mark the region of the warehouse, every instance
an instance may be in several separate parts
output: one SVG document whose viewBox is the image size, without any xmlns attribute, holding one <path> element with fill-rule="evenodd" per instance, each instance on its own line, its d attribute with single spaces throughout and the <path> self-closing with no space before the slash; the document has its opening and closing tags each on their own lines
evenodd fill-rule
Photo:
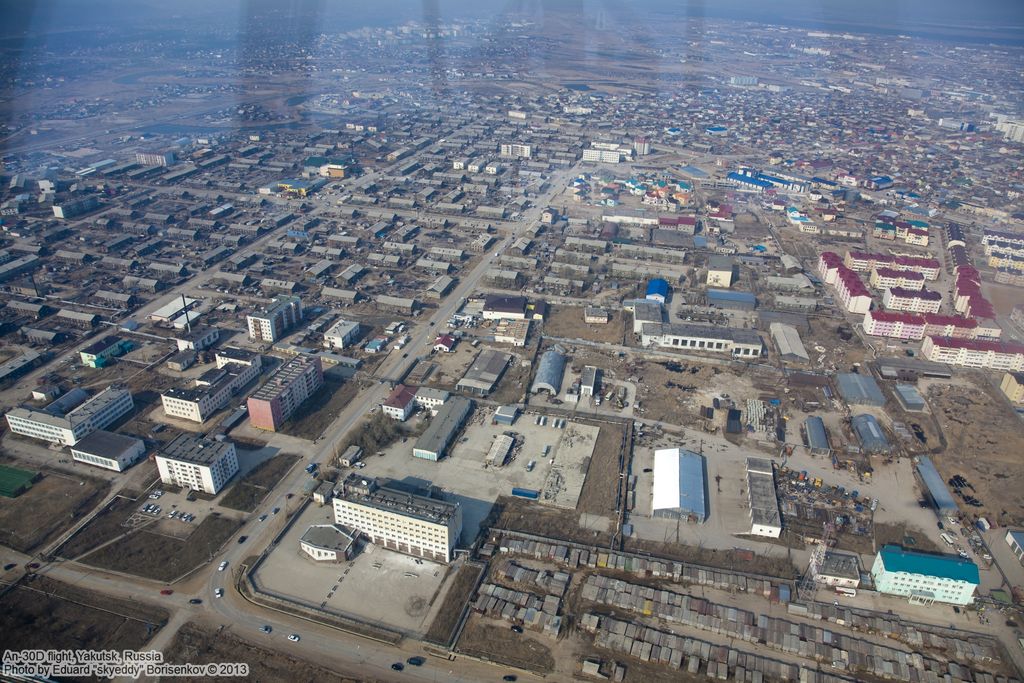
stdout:
<svg viewBox="0 0 1024 683">
<path fill-rule="evenodd" d="M 959 513 L 958 505 L 946 485 L 942 477 L 935 467 L 929 456 L 920 456 L 918 460 L 915 470 L 923 493 L 940 517 L 955 516 Z"/>
<path fill-rule="evenodd" d="M 704 457 L 697 453 L 681 448 L 657 449 L 654 454 L 654 472 L 652 490 L 652 517 L 678 519 L 692 519 L 703 524 L 708 515 L 708 505 L 706 465 Z"/>
<path fill-rule="evenodd" d="M 764 350 L 763 340 L 755 330 L 691 324 L 661 324 L 647 323 L 642 326 L 641 341 L 644 346 L 657 346 L 692 351 L 706 351 L 725 352 L 735 357 L 748 358 L 761 356 Z"/>
<path fill-rule="evenodd" d="M 798 331 L 792 326 L 776 322 L 769 325 L 770 332 L 779 350 L 782 360 L 794 362 L 809 362 L 809 356 L 800 338 Z"/>
<path fill-rule="evenodd" d="M 898 401 L 905 411 L 916 412 L 924 411 L 926 407 L 925 400 L 918 390 L 913 385 L 907 384 L 895 384 L 895 395 Z"/>
<path fill-rule="evenodd" d="M 749 511 L 751 525 L 749 533 L 755 536 L 777 538 L 781 535 L 782 525 L 774 479 L 774 471 L 771 459 L 750 457 L 746 459 Z"/>
<path fill-rule="evenodd" d="M 484 396 L 491 392 L 500 379 L 512 357 L 510 354 L 492 349 L 484 349 L 479 353 L 456 386 L 457 390 L 480 396 Z"/>
<path fill-rule="evenodd" d="M 909 598 L 910 603 L 929 605 L 935 602 L 964 605 L 973 603 L 974 593 L 980 582 L 978 567 L 972 561 L 949 555 L 934 555 L 904 550 L 898 546 L 886 545 L 878 552 L 871 573 L 877 591 L 885 594 L 905 596 Z"/>
<path fill-rule="evenodd" d="M 547 350 L 541 357 L 537 373 L 531 388 L 531 393 L 535 394 L 546 390 L 550 395 L 555 396 L 559 393 L 567 359 L 564 350 L 557 345 Z"/>
<path fill-rule="evenodd" d="M 665 304 L 669 291 L 669 287 L 667 281 L 661 278 L 656 278 L 649 281 L 646 291 L 646 299 L 656 301 L 661 304 Z"/>
<path fill-rule="evenodd" d="M 454 397 L 445 403 L 440 409 L 427 428 L 417 440 L 412 451 L 413 456 L 436 462 L 445 456 L 446 452 L 467 419 L 473 407 L 472 401 L 463 397 Z"/>
<path fill-rule="evenodd" d="M 808 416 L 805 421 L 804 425 L 807 445 L 813 455 L 829 455 L 831 451 L 830 443 L 828 438 L 826 429 L 822 418 L 817 416 Z"/>
<path fill-rule="evenodd" d="M 719 289 L 708 289 L 706 296 L 707 304 L 715 308 L 732 310 L 751 311 L 755 310 L 757 303 L 756 297 L 752 293 Z"/>
<path fill-rule="evenodd" d="M 885 399 L 879 386 L 873 378 L 867 375 L 852 373 L 843 373 L 836 376 L 837 389 L 846 403 L 850 405 L 863 405 L 881 407 L 885 406 Z"/>
<path fill-rule="evenodd" d="M 861 445 L 862 451 L 869 454 L 887 454 L 891 452 L 892 448 L 875 417 L 869 414 L 863 414 L 852 417 L 851 425 Z"/>
</svg>

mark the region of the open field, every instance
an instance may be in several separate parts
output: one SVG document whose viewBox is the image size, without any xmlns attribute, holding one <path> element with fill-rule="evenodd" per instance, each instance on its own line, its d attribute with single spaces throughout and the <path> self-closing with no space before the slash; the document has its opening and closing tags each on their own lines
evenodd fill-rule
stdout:
<svg viewBox="0 0 1024 683">
<path fill-rule="evenodd" d="M 606 545 L 611 541 L 609 533 L 580 527 L 580 513 L 576 511 L 545 506 L 523 499 L 506 496 L 498 497 L 496 505 L 498 514 L 493 528 L 521 531 L 589 545 Z"/>
<path fill-rule="evenodd" d="M 33 580 L 23 583 L 4 595 L 0 601 L 0 650 L 41 649 L 140 650 L 168 619 L 168 614 L 163 610 L 138 603 L 120 600 L 37 575 Z"/>
<path fill-rule="evenodd" d="M 511 631 L 507 623 L 501 622 L 497 625 L 492 625 L 477 615 L 472 614 L 458 642 L 458 651 L 492 661 L 538 672 L 553 672 L 555 665 L 555 660 L 549 647 L 529 634 L 518 634 Z"/>
<path fill-rule="evenodd" d="M 616 496 L 619 477 L 619 455 L 621 451 L 624 427 L 617 425 L 601 424 L 599 433 L 591 458 L 577 507 L 578 512 L 596 515 L 614 515 L 616 507 Z"/>
<path fill-rule="evenodd" d="M 127 528 L 122 525 L 129 516 L 135 511 L 137 501 L 121 496 L 117 496 L 101 510 L 81 529 L 71 538 L 58 548 L 57 554 L 68 559 L 73 559 L 93 549 L 119 535 L 126 532 Z"/>
<path fill-rule="evenodd" d="M 626 329 L 625 324 L 625 313 L 621 310 L 612 311 L 610 321 L 606 324 L 591 324 L 584 322 L 584 308 L 580 307 L 557 304 L 552 304 L 544 323 L 544 335 L 574 339 L 581 339 L 598 342 L 620 344 L 624 343 Z"/>
<path fill-rule="evenodd" d="M 234 483 L 225 493 L 219 502 L 221 506 L 245 512 L 253 511 L 300 457 L 293 454 L 280 453 L 258 465 L 245 476 Z"/>
<path fill-rule="evenodd" d="M 220 547 L 241 525 L 241 520 L 210 514 L 192 533 L 187 539 L 173 538 L 144 530 L 130 534 L 83 557 L 81 561 L 86 564 L 166 582 L 173 581 L 209 559 Z"/>
<path fill-rule="evenodd" d="M 241 639 L 229 631 L 209 628 L 190 622 L 180 628 L 165 655 L 164 661 L 171 663 L 182 663 L 203 664 L 225 662 L 246 662 L 249 667 L 248 681 L 336 681 L 340 683 L 354 683 L 353 679 L 345 678 L 337 673 L 277 651 L 265 649 Z M 206 683 L 210 679 L 205 677 L 186 678 L 173 679 L 182 683 Z"/>
<path fill-rule="evenodd" d="M 109 488 L 109 484 L 105 481 L 88 477 L 51 474 L 44 473 L 43 478 L 20 496 L 14 499 L 0 498 L 0 543 L 22 552 L 30 552 L 55 538 L 98 504 Z"/>
<path fill-rule="evenodd" d="M 324 385 L 298 408 L 292 416 L 280 429 L 282 433 L 311 440 L 320 437 L 340 411 L 354 399 L 359 390 L 358 382 L 345 380 L 328 370 L 324 374 Z"/>
<path fill-rule="evenodd" d="M 973 387 L 950 385 L 929 387 L 927 398 L 947 440 L 946 452 L 933 458 L 936 466 L 946 481 L 958 474 L 962 475 L 974 489 L 964 492 L 979 499 L 983 507 L 972 508 L 962 504 L 964 510 L 976 514 L 985 514 L 1002 526 L 1024 523 L 1024 430 L 1018 417 L 1001 397 L 992 395 L 996 390 L 986 384 L 986 379 L 980 376 Z"/>
<path fill-rule="evenodd" d="M 464 564 L 457 571 L 455 576 L 450 578 L 451 584 L 440 608 L 425 635 L 426 640 L 441 644 L 447 643 L 451 636 L 465 605 L 469 600 L 480 573 L 480 568 L 474 565 Z"/>
</svg>

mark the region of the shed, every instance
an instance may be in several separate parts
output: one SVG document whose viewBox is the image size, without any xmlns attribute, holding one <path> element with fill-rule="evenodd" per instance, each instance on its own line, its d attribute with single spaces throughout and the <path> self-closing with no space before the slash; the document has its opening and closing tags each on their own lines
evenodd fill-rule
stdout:
<svg viewBox="0 0 1024 683">
<path fill-rule="evenodd" d="M 708 289 L 706 294 L 707 304 L 714 307 L 727 309 L 752 311 L 756 308 L 757 302 L 755 295 L 749 292 L 735 292 L 730 290 L 716 289 Z"/>
<path fill-rule="evenodd" d="M 928 456 L 921 456 L 918 460 L 915 470 L 918 477 L 924 493 L 941 516 L 954 515 L 958 513 L 958 505 L 946 485 L 943 479 Z"/>
<path fill-rule="evenodd" d="M 805 421 L 805 429 L 808 447 L 813 454 L 826 455 L 830 453 L 831 449 L 824 423 L 821 417 L 817 416 L 808 416 Z"/>
<path fill-rule="evenodd" d="M 907 384 L 897 384 L 895 387 L 895 394 L 898 401 L 905 410 L 915 412 L 924 410 L 926 406 L 925 400 L 918 390 L 913 385 Z"/>
<path fill-rule="evenodd" d="M 513 405 L 508 405 L 506 406 L 500 406 L 494 411 L 493 420 L 494 424 L 513 425 L 518 415 L 518 407 Z"/>
<path fill-rule="evenodd" d="M 892 448 L 875 417 L 869 414 L 863 414 L 852 417 L 851 425 L 864 451 L 868 453 L 890 453 Z"/>
<path fill-rule="evenodd" d="M 656 278 L 649 281 L 646 290 L 646 299 L 657 301 L 664 304 L 669 294 L 669 286 L 666 280 L 660 278 Z"/>
<path fill-rule="evenodd" d="M 541 358 L 536 376 L 531 387 L 531 393 L 538 393 L 545 390 L 554 396 L 559 393 L 566 363 L 565 351 L 560 346 L 556 345 L 544 353 Z"/>
</svg>

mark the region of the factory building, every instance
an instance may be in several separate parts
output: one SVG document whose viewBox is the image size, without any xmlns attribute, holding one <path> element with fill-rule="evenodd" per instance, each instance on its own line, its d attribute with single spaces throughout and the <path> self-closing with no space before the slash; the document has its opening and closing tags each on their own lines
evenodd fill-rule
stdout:
<svg viewBox="0 0 1024 683">
<path fill-rule="evenodd" d="M 513 355 L 492 349 L 483 349 L 476 357 L 456 386 L 456 390 L 479 396 L 485 396 L 492 391 L 500 379 Z"/>
<path fill-rule="evenodd" d="M 719 287 L 730 288 L 736 279 L 737 268 L 732 259 L 728 257 L 715 255 L 709 258 L 706 285 L 709 287 Z"/>
<path fill-rule="evenodd" d="M 764 344 L 759 334 L 753 330 L 689 324 L 644 323 L 641 333 L 641 343 L 645 346 L 655 346 L 694 351 L 707 351 L 727 353 L 737 358 L 758 358 L 764 353 Z"/>
<path fill-rule="evenodd" d="M 876 590 L 880 593 L 908 597 L 911 603 L 928 605 L 937 602 L 959 605 L 967 605 L 973 603 L 975 591 L 980 584 L 978 567 L 972 561 L 949 555 L 935 555 L 905 550 L 895 545 L 886 545 L 878 552 L 871 571 Z"/>
<path fill-rule="evenodd" d="M 454 397 L 449 400 L 441 407 L 427 428 L 414 444 L 412 455 L 416 457 L 433 461 L 437 461 L 444 457 L 472 410 L 473 404 L 471 400 L 463 397 Z"/>
<path fill-rule="evenodd" d="M 747 471 L 747 489 L 751 524 L 749 534 L 756 536 L 777 538 L 781 535 L 782 525 L 774 478 L 774 470 L 771 460 L 764 458 L 756 458 L 752 457 L 747 459 L 746 467 Z"/>
<path fill-rule="evenodd" d="M 354 473 L 342 482 L 341 489 L 333 501 L 335 522 L 351 529 L 355 529 L 373 543 L 392 550 L 445 563 L 450 562 L 462 531 L 462 510 L 460 505 L 424 495 L 425 491 L 410 491 L 403 487 L 399 488 L 390 481 L 364 478 Z"/>
<path fill-rule="evenodd" d="M 929 456 L 920 456 L 915 467 L 915 472 L 920 486 L 926 498 L 931 504 L 939 517 L 958 516 L 959 508 L 948 487 Z"/>
</svg>

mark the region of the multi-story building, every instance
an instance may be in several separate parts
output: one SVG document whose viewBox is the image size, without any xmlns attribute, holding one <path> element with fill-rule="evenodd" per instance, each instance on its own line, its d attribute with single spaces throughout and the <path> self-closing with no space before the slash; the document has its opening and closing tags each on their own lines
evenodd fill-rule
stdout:
<svg viewBox="0 0 1024 683">
<path fill-rule="evenodd" d="M 340 350 L 347 348 L 353 344 L 358 340 L 360 329 L 360 323 L 353 321 L 339 320 L 333 325 L 327 331 L 324 335 L 324 347 L 329 349 Z"/>
<path fill-rule="evenodd" d="M 301 299 L 296 296 L 288 296 L 274 299 L 269 307 L 260 312 L 247 316 L 248 335 L 250 339 L 270 343 L 278 341 L 286 331 L 298 324 L 302 320 L 303 314 Z"/>
<path fill-rule="evenodd" d="M 844 265 L 841 257 L 833 252 L 824 252 L 819 256 L 818 267 L 818 272 L 824 282 L 829 285 L 835 285 L 837 281 L 839 269 Z"/>
<path fill-rule="evenodd" d="M 532 150 L 532 145 L 515 143 L 504 143 L 500 145 L 500 153 L 501 157 L 520 158 L 528 159 L 531 158 Z"/>
<path fill-rule="evenodd" d="M 644 346 L 654 346 L 692 350 L 698 350 L 728 353 L 735 357 L 750 358 L 760 357 L 764 351 L 763 340 L 756 331 L 747 329 L 685 324 L 643 323 L 641 334 L 641 341 Z"/>
<path fill-rule="evenodd" d="M 415 407 L 415 400 L 416 390 L 399 383 L 392 391 L 386 399 L 381 405 L 382 412 L 390 418 L 400 421 L 405 421 L 412 413 Z"/>
<path fill-rule="evenodd" d="M 941 263 L 934 259 L 922 257 L 898 256 L 883 254 L 848 251 L 844 258 L 844 266 L 856 272 L 869 272 L 879 267 L 888 267 L 895 270 L 905 270 L 921 273 L 928 280 L 936 280 L 941 270 Z"/>
<path fill-rule="evenodd" d="M 733 284 L 736 273 L 736 266 L 732 259 L 726 256 L 720 256 L 714 255 L 709 258 L 706 280 L 707 287 L 722 287 L 729 288 Z"/>
<path fill-rule="evenodd" d="M 423 491 L 410 492 L 406 487 L 396 488 L 389 481 L 364 478 L 354 473 L 342 482 L 340 493 L 333 500 L 335 522 L 351 529 L 356 529 L 375 544 L 404 553 L 446 563 L 451 561 L 462 530 L 462 510 L 459 504 L 423 495 Z"/>
<path fill-rule="evenodd" d="M 140 439 L 99 429 L 94 431 L 79 441 L 70 449 L 73 460 L 119 472 L 129 468 L 141 458 L 145 451 L 145 443 Z"/>
<path fill-rule="evenodd" d="M 973 340 L 927 336 L 922 346 L 922 353 L 928 360 L 961 366 L 1019 372 L 1024 370 L 1024 345 L 977 339 Z"/>
<path fill-rule="evenodd" d="M 871 571 L 876 591 L 885 594 L 907 596 L 913 604 L 930 604 L 938 602 L 960 605 L 972 604 L 974 593 L 980 582 L 978 567 L 969 560 L 958 557 L 928 554 L 908 551 L 893 545 L 885 545 L 877 554 Z"/>
<path fill-rule="evenodd" d="M 93 431 L 104 428 L 133 409 L 134 405 L 132 397 L 128 390 L 117 386 L 111 386 L 67 413 L 39 411 L 19 407 L 11 410 L 6 415 L 8 425 L 12 432 L 66 446 L 73 446 Z"/>
<path fill-rule="evenodd" d="M 872 310 L 866 313 L 863 323 L 864 331 L 870 335 L 905 340 L 920 340 L 924 338 L 925 323 L 923 317 L 909 314 Z"/>
<path fill-rule="evenodd" d="M 216 368 L 209 370 L 195 380 L 195 386 L 170 389 L 161 394 L 162 403 L 165 413 L 171 417 L 203 423 L 213 414 L 220 410 L 245 386 L 259 376 L 262 366 L 262 357 L 256 354 L 247 360 L 236 362 L 230 357 L 218 354 Z"/>
<path fill-rule="evenodd" d="M 101 368 L 106 366 L 111 359 L 122 355 L 133 348 L 132 343 L 115 335 L 110 335 L 80 350 L 80 358 L 83 365 L 93 368 Z"/>
<path fill-rule="evenodd" d="M 930 290 L 914 290 L 895 287 L 884 290 L 882 303 L 886 309 L 919 313 L 938 313 L 942 299 L 941 293 Z"/>
<path fill-rule="evenodd" d="M 1024 373 L 1018 372 L 1006 372 L 1003 377 L 1000 386 L 1002 391 L 1011 402 L 1018 403 L 1024 403 Z"/>
<path fill-rule="evenodd" d="M 248 399 L 248 410 L 250 422 L 254 427 L 270 431 L 274 431 L 292 415 L 297 408 L 323 385 L 323 375 L 321 361 L 318 356 L 299 355 L 282 365 L 268 380 L 263 386 Z"/>
<path fill-rule="evenodd" d="M 855 313 L 865 313 L 870 310 L 873 302 L 871 294 L 855 272 L 845 267 L 840 267 L 837 273 L 835 284 L 836 293 L 839 300 L 848 312 Z"/>
<path fill-rule="evenodd" d="M 415 399 L 416 406 L 424 410 L 430 411 L 431 415 L 435 416 L 441 407 L 446 403 L 451 394 L 447 391 L 430 387 L 421 387 L 416 390 Z"/>
<path fill-rule="evenodd" d="M 872 270 L 869 280 L 869 286 L 881 290 L 895 288 L 901 288 L 911 290 L 923 290 L 925 279 L 923 275 L 915 271 L 907 271 L 881 266 Z"/>
<path fill-rule="evenodd" d="M 232 442 L 215 440 L 188 434 L 181 434 L 163 448 L 155 457 L 161 480 L 164 484 L 200 491 L 215 496 L 223 487 L 239 470 L 235 446 Z"/>
</svg>

